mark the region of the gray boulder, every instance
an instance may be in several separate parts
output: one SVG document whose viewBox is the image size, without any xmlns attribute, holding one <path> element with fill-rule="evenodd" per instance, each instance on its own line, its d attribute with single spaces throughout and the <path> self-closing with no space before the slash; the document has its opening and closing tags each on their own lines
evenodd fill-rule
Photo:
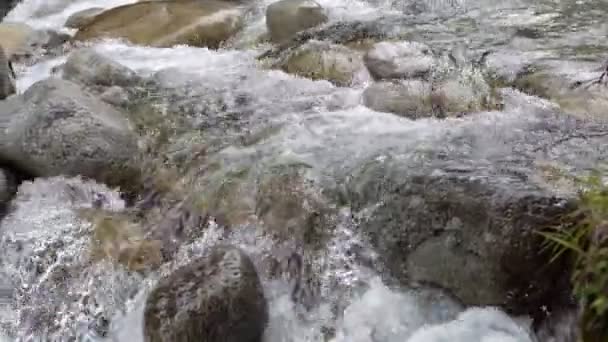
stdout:
<svg viewBox="0 0 608 342">
<path fill-rule="evenodd" d="M 608 156 L 606 126 L 600 123 L 579 120 L 548 107 L 539 99 L 525 97 L 513 106 L 509 103 L 514 98 L 506 97 L 507 106 L 520 108 L 508 114 L 486 113 L 446 135 L 435 133 L 438 138 L 417 144 L 419 150 L 374 157 L 351 172 L 347 184 L 354 209 L 374 208 L 359 226 L 377 250 L 387 276 L 401 283 L 420 282 L 432 283 L 450 290 L 467 305 L 498 305 L 515 314 L 530 314 L 537 318 L 544 316 L 543 308 L 551 309 L 570 302 L 567 265 L 559 261 L 549 263 L 548 251 L 542 248 L 544 239 L 536 233 L 555 224 L 572 209 L 577 187 L 569 180 L 572 175 L 584 175 L 602 163 Z"/>
<path fill-rule="evenodd" d="M 178 269 L 166 278 L 161 279 L 146 301 L 144 316 L 144 334 L 146 342 L 178 342 L 201 341 L 249 342 L 261 342 L 268 318 L 268 310 L 262 286 L 255 268 L 249 257 L 240 248 L 224 245 L 212 247 L 206 256 Z"/>
<path fill-rule="evenodd" d="M 300 31 L 320 25 L 328 20 L 323 8 L 316 2 L 312 0 L 280 0 L 268 6 L 266 12 L 266 22 L 270 37 L 273 42 L 278 43 L 284 42 Z"/>
<path fill-rule="evenodd" d="M 0 44 L 0 100 L 4 100 L 9 96 L 16 93 L 15 74 L 8 56 L 5 52 L 4 48 Z"/>
<path fill-rule="evenodd" d="M 422 43 L 416 42 L 402 41 L 404 42 L 382 42 L 374 44 L 370 50 L 364 56 L 364 61 L 371 75 L 376 79 L 411 78 L 428 76 L 435 63 L 435 59 L 431 50 L 428 46 Z"/>
<path fill-rule="evenodd" d="M 110 87 L 114 86 L 127 87 L 132 86 L 141 81 L 138 75 L 132 70 L 89 48 L 84 48 L 73 51 L 70 55 L 63 67 L 63 78 L 90 87 Z"/>
<path fill-rule="evenodd" d="M 50 78 L 36 83 L 21 95 L 13 97 L 0 104 L 0 161 L 12 165 L 33 176 L 80 175 L 116 185 L 125 181 L 133 182 L 134 170 L 130 162 L 138 151 L 137 138 L 124 115 L 83 90 L 81 86 L 68 81 Z"/>
</svg>

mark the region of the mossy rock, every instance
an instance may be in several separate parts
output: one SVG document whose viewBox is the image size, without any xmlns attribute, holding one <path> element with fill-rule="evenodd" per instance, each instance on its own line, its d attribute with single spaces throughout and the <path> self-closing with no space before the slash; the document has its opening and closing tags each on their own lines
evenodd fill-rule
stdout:
<svg viewBox="0 0 608 342">
<path fill-rule="evenodd" d="M 327 80 L 338 86 L 348 86 L 352 84 L 361 73 L 367 73 L 360 53 L 340 45 L 318 42 L 311 42 L 291 52 L 278 66 L 285 72 L 314 80 Z"/>
</svg>

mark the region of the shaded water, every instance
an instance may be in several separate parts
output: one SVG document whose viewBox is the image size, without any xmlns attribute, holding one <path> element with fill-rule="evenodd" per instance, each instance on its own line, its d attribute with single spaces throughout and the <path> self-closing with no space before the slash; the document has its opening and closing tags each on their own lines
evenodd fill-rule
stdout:
<svg viewBox="0 0 608 342">
<path fill-rule="evenodd" d="M 198 93 L 208 93 L 222 98 L 230 110 L 242 110 L 233 99 L 246 95 L 252 121 L 288 123 L 281 131 L 255 147 L 227 147 L 216 157 L 230 166 L 248 158 L 269 162 L 275 157 L 288 157 L 303 163 L 314 164 L 322 173 L 319 177 L 348 174 L 358 163 L 371 157 L 413 159 L 411 151 L 449 143 L 464 132 L 471 133 L 474 141 L 467 157 L 492 161 L 507 158 L 511 152 L 509 143 L 519 134 L 521 127 L 534 124 L 531 112 L 552 109 L 540 100 L 507 102 L 504 112 L 485 113 L 473 118 L 453 119 L 441 122 L 431 119 L 414 121 L 370 110 L 359 104 L 364 82 L 351 88 L 338 88 L 325 81 L 313 81 L 259 68 L 254 60 L 260 50 L 211 50 L 179 47 L 165 49 L 131 46 L 122 42 L 106 41 L 92 46 L 96 50 L 146 76 L 155 77 L 168 88 L 195 87 Z M 245 248 L 258 263 L 264 254 L 276 252 L 273 242 L 246 225 L 229 231 L 211 221 L 203 236 L 189 245 L 181 246 L 177 260 L 145 278 L 105 264 L 88 265 L 85 258 L 90 225 L 76 216 L 73 210 L 90 207 L 94 193 L 105 194 L 107 208 L 121 211 L 124 205 L 115 191 L 98 184 L 58 177 L 23 184 L 13 204 L 13 213 L 2 221 L 1 261 L 20 301 L 4 305 L 0 325 L 19 341 L 66 340 L 66 336 L 79 336 L 81 340 L 142 342 L 143 304 L 148 291 L 159 277 L 202 253 L 205 247 L 220 241 L 229 241 Z M 265 289 L 270 302 L 270 321 L 265 342 L 294 341 L 324 341 L 326 332 L 335 330 L 334 342 L 445 342 L 533 342 L 525 320 L 517 320 L 492 308 L 465 309 L 449 296 L 430 290 L 396 289 L 383 284 L 374 268 L 374 252 L 357 232 L 357 217 L 369 214 L 342 207 L 327 248 L 314 255 L 322 294 L 328 301 L 317 305 L 309 312 L 303 312 L 290 301 L 288 280 L 265 280 Z M 487 49 L 524 52 L 533 58 L 562 61 L 583 58 L 599 61 L 606 49 L 604 15 L 607 4 L 603 1 L 511 0 L 408 0 L 321 0 L 333 21 L 365 19 L 386 16 L 415 13 L 417 24 L 406 27 L 413 37 L 444 48 L 462 47 L 472 55 Z M 24 0 L 7 16 L 6 21 L 24 21 L 37 28 L 63 29 L 63 22 L 74 12 L 92 7 L 109 7 L 135 2 L 131 0 Z M 19 69 L 18 87 L 21 92 L 34 83 L 49 76 L 52 68 L 65 62 L 65 55 Z M 28 329 L 41 319 L 52 319 L 59 332 L 52 336 L 29 336 Z M 81 271 L 81 278 L 68 281 L 66 287 L 49 286 L 52 277 L 61 277 L 65 269 Z M 100 323 L 96 318 L 112 316 L 108 337 L 99 336 Z M 262 14 L 248 24 L 253 34 L 265 26 Z M 353 255 L 364 253 L 370 265 L 361 265 Z M 337 319 L 332 311 L 335 305 L 345 310 Z M 505 61 L 517 65 L 516 52 Z M 262 1 L 258 5 L 262 10 L 270 1 Z M 58 311 L 42 313 L 40 307 Z M 91 313 L 91 300 L 97 311 Z"/>
</svg>

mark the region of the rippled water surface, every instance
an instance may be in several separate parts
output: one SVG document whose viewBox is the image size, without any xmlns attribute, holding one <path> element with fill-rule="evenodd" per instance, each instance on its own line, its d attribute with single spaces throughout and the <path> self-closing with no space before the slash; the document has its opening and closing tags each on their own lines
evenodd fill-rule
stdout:
<svg viewBox="0 0 608 342">
<path fill-rule="evenodd" d="M 171 88 L 193 81 L 206 91 L 229 99 L 236 94 L 247 94 L 252 100 L 252 117 L 291 123 L 288 127 L 261 144 L 257 152 L 243 148 L 221 151 L 227 160 L 257 154 L 291 156 L 303 162 L 315 163 L 324 173 L 338 174 L 356 162 L 383 153 L 406 156 L 410 148 L 423 148 L 425 144 L 440 144 L 444 137 L 467 131 L 477 131 L 478 147 L 472 154 L 490 160 L 510 154 L 501 142 L 510 140 L 530 109 L 544 106 L 542 102 L 508 104 L 503 112 L 486 113 L 477 117 L 440 122 L 430 119 L 415 121 L 369 110 L 359 103 L 363 84 L 348 88 L 338 88 L 326 81 L 313 81 L 263 69 L 256 65 L 257 50 L 229 50 L 213 51 L 188 47 L 158 48 L 134 46 L 114 41 L 105 41 L 92 46 L 99 52 L 146 76 L 155 75 Z M 176 265 L 166 265 L 160 273 L 144 278 L 105 265 L 87 266 L 83 260 L 88 225 L 74 215 L 74 209 L 90 207 L 92 192 L 105 194 L 114 210 L 122 210 L 124 204 L 115 191 L 99 184 L 59 178 L 24 183 L 15 200 L 15 211 L 0 224 L 3 236 L 1 255 L 6 272 L 28 286 L 41 288 L 28 306 L 44 305 L 57 296 L 72 298 L 95 297 L 100 312 L 113 316 L 109 337 L 97 336 L 86 318 L 73 317 L 78 303 L 54 313 L 57 326 L 75 328 L 74 334 L 93 341 L 141 342 L 144 299 L 160 275 L 202 253 L 205 247 L 223 239 L 239 244 L 255 257 L 271 250 L 271 242 L 257 235 L 254 228 L 227 231 L 212 222 L 205 235 L 190 245 L 182 246 Z M 271 318 L 265 341 L 325 341 L 328 328 L 336 331 L 332 342 L 535 342 L 524 320 L 514 318 L 492 308 L 472 308 L 464 311 L 460 304 L 447 297 L 388 287 L 374 271 L 356 263 L 352 257 L 352 250 L 364 250 L 373 261 L 374 252 L 357 233 L 355 217 L 366 213 L 351 213 L 348 208 L 342 208 L 343 217 L 338 222 L 327 248 L 318 258 L 322 288 L 331 297 L 332 288 L 349 289 L 342 317 L 335 321 L 329 303 L 319 305 L 303 316 L 289 299 L 287 283 L 267 280 L 265 286 L 270 302 Z M 606 19 L 608 1 L 507 0 L 320 0 L 334 22 L 405 14 L 418 24 L 407 27 L 413 36 L 435 46 L 462 47 L 471 55 L 490 48 L 557 61 L 582 59 L 600 62 L 608 48 Z M 63 24 L 72 13 L 92 7 L 110 7 L 136 2 L 132 0 L 23 0 L 4 21 L 23 21 L 37 28 L 64 29 Z M 34 83 L 49 76 L 52 68 L 64 62 L 66 57 L 59 56 L 19 70 L 18 88 L 21 92 Z M 46 292 L 45 282 L 63 267 L 82 269 L 82 278 L 72 281 L 68 287 Z M 16 323 L 16 311 L 33 309 L 25 307 L 9 308 L 5 305 L 0 322 L 11 334 L 27 340 L 20 330 L 35 322 Z M 41 276 L 29 271 L 37 263 L 47 263 L 48 274 Z M 253 18 L 248 27 L 264 28 L 264 17 Z M 262 8 L 274 1 L 264 0 L 257 4 Z M 29 336 L 35 340 L 49 340 L 44 336 Z M 48 254 L 51 249 L 57 254 L 50 258 Z"/>
</svg>

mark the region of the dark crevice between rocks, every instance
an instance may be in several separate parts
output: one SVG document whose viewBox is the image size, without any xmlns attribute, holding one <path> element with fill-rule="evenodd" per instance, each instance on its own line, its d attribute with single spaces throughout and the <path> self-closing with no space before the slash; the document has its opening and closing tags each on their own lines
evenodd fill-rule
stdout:
<svg viewBox="0 0 608 342">
<path fill-rule="evenodd" d="M 10 162 L 0 160 L 0 170 L 4 170 L 8 171 L 7 176 L 12 178 L 9 181 L 9 183 L 14 185 L 10 189 L 10 199 L 14 198 L 21 183 L 25 181 L 30 181 L 34 180 L 35 176 Z M 10 204 L 10 200 L 4 203 L 0 202 L 0 220 L 8 213 L 8 211 Z"/>
</svg>

